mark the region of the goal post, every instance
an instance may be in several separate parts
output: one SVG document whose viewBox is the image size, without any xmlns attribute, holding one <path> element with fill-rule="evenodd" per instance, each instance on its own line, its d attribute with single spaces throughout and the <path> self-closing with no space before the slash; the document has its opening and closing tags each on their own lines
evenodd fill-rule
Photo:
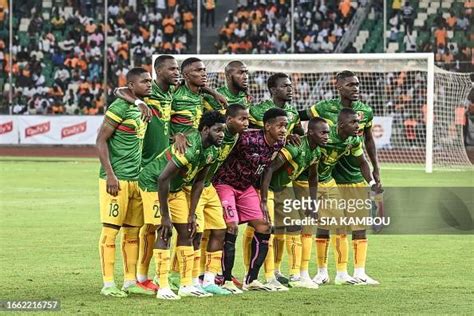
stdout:
<svg viewBox="0 0 474 316">
<path fill-rule="evenodd" d="M 434 55 L 430 53 L 406 53 L 402 54 L 306 54 L 232 55 L 175 55 L 179 63 L 188 57 L 199 57 L 207 67 L 209 87 L 216 88 L 225 84 L 224 69 L 228 61 L 239 60 L 245 62 L 250 72 L 249 93 L 256 103 L 270 97 L 266 85 L 266 80 L 271 73 L 282 72 L 289 74 L 293 84 L 293 103 L 299 110 L 307 108 L 319 101 L 338 96 L 334 83 L 336 73 L 343 70 L 350 70 L 356 73 L 361 82 L 360 91 L 361 100 L 373 107 L 375 117 L 373 130 L 381 163 L 386 167 L 423 169 L 430 174 L 434 169 L 458 169 L 471 166 L 463 144 L 462 123 L 459 116 L 472 86 L 469 75 L 445 71 L 434 66 Z M 153 60 L 159 55 L 154 55 Z"/>
</svg>

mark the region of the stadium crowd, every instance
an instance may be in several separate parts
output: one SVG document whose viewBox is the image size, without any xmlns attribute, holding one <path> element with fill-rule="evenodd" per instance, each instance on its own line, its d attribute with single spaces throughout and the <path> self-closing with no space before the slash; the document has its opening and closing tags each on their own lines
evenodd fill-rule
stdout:
<svg viewBox="0 0 474 316">
<path fill-rule="evenodd" d="M 289 1 L 267 1 L 253 2 L 249 1 L 247 5 L 239 4 L 235 11 L 230 10 L 219 33 L 219 40 L 216 44 L 217 53 L 251 53 L 255 54 L 276 53 L 291 53 L 291 10 Z M 300 1 L 296 2 L 294 18 L 295 28 L 295 53 L 332 53 L 337 43 L 344 33 L 355 10 L 350 0 L 341 1 Z M 365 5 L 365 1 L 358 1 L 359 5 Z"/>
<path fill-rule="evenodd" d="M 8 79 L 10 55 L 13 62 L 12 68 L 14 80 L 14 103 L 13 113 L 18 114 L 86 114 L 93 115 L 103 113 L 104 101 L 103 85 L 104 63 L 104 17 L 103 10 L 96 10 L 93 1 L 55 1 L 51 8 L 44 7 L 41 1 L 24 1 L 15 3 L 13 28 L 14 32 L 12 53 L 8 53 L 8 4 L 6 0 L 0 0 L 0 63 L 2 70 L 0 84 L 3 88 L 4 100 L 8 100 L 9 86 Z M 193 26 L 194 14 L 189 8 L 190 1 L 180 1 L 181 5 L 174 1 L 149 1 L 150 3 L 117 0 L 108 2 L 108 44 L 107 53 L 109 94 L 112 87 L 125 85 L 125 74 L 132 64 L 151 70 L 152 53 L 185 53 L 193 39 Z"/>
<path fill-rule="evenodd" d="M 51 8 L 44 8 L 42 2 L 23 1 L 16 4 L 14 10 L 14 43 L 11 55 L 8 51 L 8 0 L 0 0 L 0 85 L 3 89 L 3 103 L 7 104 L 10 87 L 8 82 L 9 58 L 13 55 L 13 114 L 103 114 L 105 100 L 103 88 L 104 59 L 103 12 L 94 9 L 94 1 L 53 1 Z M 109 2 L 108 13 L 109 26 L 108 33 L 110 44 L 107 49 L 108 75 L 108 95 L 112 100 L 111 87 L 124 86 L 126 73 L 132 64 L 151 70 L 152 53 L 168 53 L 177 54 L 187 52 L 192 43 L 195 1 L 151 0 L 143 2 L 116 0 Z M 414 22 L 418 8 L 414 3 L 394 0 L 391 4 L 392 11 L 389 22 L 392 28 L 389 41 L 397 39 L 403 24 L 404 51 L 433 51 L 440 66 L 453 71 L 472 71 L 472 46 L 467 45 L 458 37 L 471 38 L 472 9 L 467 2 L 461 10 L 450 10 L 450 17 L 437 16 L 432 26 L 415 27 Z M 229 12 L 220 31 L 216 51 L 220 53 L 289 53 L 291 49 L 291 15 L 289 1 L 238 1 L 235 11 Z M 414 125 L 418 131 L 424 128 L 424 101 L 426 86 L 423 77 L 417 73 L 395 73 L 362 75 L 362 99 L 372 105 L 375 115 L 392 115 L 402 140 L 416 139 L 419 133 L 404 133 Z M 344 33 L 357 7 L 366 5 L 366 1 L 298 1 L 295 8 L 295 53 L 332 53 Z M 292 74 L 296 107 L 303 108 L 309 100 L 313 102 L 334 97 L 336 93 L 330 81 L 315 90 L 314 85 L 321 78 L 320 74 Z M 251 92 L 259 101 L 265 97 L 267 73 L 256 72 L 250 75 Z M 215 1 L 203 1 L 205 25 L 213 24 Z M 448 38 L 449 32 L 454 32 L 454 38 Z M 434 34 L 422 39 L 424 33 Z"/>
<path fill-rule="evenodd" d="M 435 55 L 435 60 L 438 66 L 451 71 L 468 72 L 472 72 L 474 68 L 474 63 L 472 59 L 474 48 L 472 44 L 473 37 L 471 21 L 473 20 L 473 5 L 472 1 L 467 1 L 463 4 L 455 3 L 444 15 L 442 10 L 438 10 L 432 16 L 432 23 L 425 23 L 420 27 L 415 27 L 414 22 L 420 9 L 416 7 L 416 3 L 408 1 L 393 0 L 391 5 L 392 13 L 389 22 L 390 32 L 389 41 L 395 42 L 403 36 L 402 52 L 433 52 Z"/>
</svg>

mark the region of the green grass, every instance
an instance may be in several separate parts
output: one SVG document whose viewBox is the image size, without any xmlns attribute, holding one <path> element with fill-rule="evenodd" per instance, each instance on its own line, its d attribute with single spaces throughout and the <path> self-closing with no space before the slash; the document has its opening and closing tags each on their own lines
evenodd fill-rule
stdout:
<svg viewBox="0 0 474 316">
<path fill-rule="evenodd" d="M 148 297 L 130 297 L 126 299 L 110 299 L 100 296 L 101 281 L 97 245 L 100 230 L 97 185 L 98 161 L 91 159 L 34 159 L 0 159 L 0 281 L 0 299 L 41 299 L 56 298 L 61 300 L 62 312 L 92 314 L 112 313 L 117 314 L 168 314 L 172 313 L 203 314 L 296 314 L 319 313 L 329 314 L 356 313 L 472 314 L 474 303 L 474 235 L 417 235 L 410 236 L 390 235 L 370 236 L 368 272 L 383 283 L 378 287 L 340 287 L 329 285 L 317 290 L 294 289 L 287 293 L 248 293 L 238 296 L 203 299 L 186 299 L 176 302 L 164 302 Z M 386 186 L 466 186 L 473 187 L 472 172 L 438 172 L 428 175 L 421 171 L 387 170 L 381 173 Z M 240 276 L 243 272 L 240 255 L 236 264 L 236 274 Z M 117 281 L 121 280 L 120 255 L 117 255 Z M 330 257 L 330 271 L 334 267 Z M 311 274 L 316 271 L 312 263 Z"/>
</svg>

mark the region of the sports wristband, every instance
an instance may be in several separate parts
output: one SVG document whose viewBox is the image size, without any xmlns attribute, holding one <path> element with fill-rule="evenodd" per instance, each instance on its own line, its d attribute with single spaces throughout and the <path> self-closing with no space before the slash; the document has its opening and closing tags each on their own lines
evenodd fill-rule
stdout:
<svg viewBox="0 0 474 316">
<path fill-rule="evenodd" d="M 369 187 L 371 187 L 376 184 L 376 181 L 372 179 L 369 183 Z"/>
</svg>

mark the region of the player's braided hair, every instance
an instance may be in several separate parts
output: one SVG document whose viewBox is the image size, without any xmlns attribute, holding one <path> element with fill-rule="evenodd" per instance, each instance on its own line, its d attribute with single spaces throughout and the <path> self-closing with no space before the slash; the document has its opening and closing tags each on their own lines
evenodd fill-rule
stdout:
<svg viewBox="0 0 474 316">
<path fill-rule="evenodd" d="M 204 127 L 208 127 L 209 128 L 213 126 L 215 124 L 220 123 L 224 124 L 226 123 L 226 119 L 224 115 L 217 111 L 207 111 L 202 115 L 198 128 L 199 131 L 202 131 Z"/>
</svg>

